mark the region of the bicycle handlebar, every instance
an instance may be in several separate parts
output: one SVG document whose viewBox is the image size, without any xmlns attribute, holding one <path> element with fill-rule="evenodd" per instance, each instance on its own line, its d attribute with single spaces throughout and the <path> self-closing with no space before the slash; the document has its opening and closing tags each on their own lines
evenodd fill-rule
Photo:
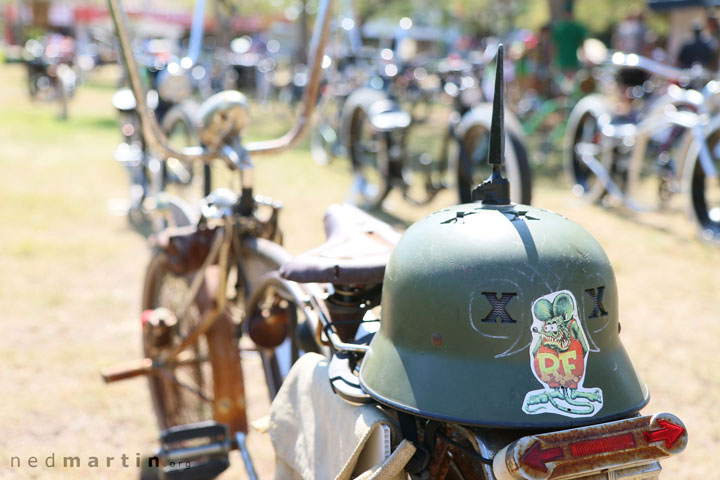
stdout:
<svg viewBox="0 0 720 480">
<path fill-rule="evenodd" d="M 617 67 L 628 67 L 641 69 L 653 75 L 676 81 L 698 79 L 707 81 L 715 76 L 715 73 L 702 67 L 695 67 L 688 69 L 684 69 L 671 66 L 637 54 L 627 54 L 617 51 L 609 55 L 605 63 Z"/>
<path fill-rule="evenodd" d="M 311 72 L 309 81 L 303 92 L 302 110 L 293 128 L 283 136 L 273 140 L 253 142 L 247 143 L 246 148 L 249 154 L 259 155 L 276 153 L 292 147 L 301 140 L 311 124 L 311 117 L 317 103 L 323 72 L 322 66 L 325 47 L 329 35 L 330 17 L 329 11 L 332 0 L 321 0 L 310 45 L 311 56 L 308 62 Z"/>
<path fill-rule="evenodd" d="M 209 162 L 221 155 L 221 151 L 211 151 L 206 148 L 195 147 L 179 149 L 173 147 L 159 125 L 154 113 L 148 109 L 144 90 L 136 62 L 134 58 L 124 11 L 119 0 L 107 0 L 110 12 L 119 42 L 121 58 L 126 68 L 131 89 L 134 94 L 143 135 L 150 146 L 165 156 L 177 158 L 182 161 L 198 161 Z M 311 57 L 311 76 L 303 94 L 303 105 L 300 115 L 293 128 L 283 136 L 273 140 L 249 143 L 246 148 L 248 152 L 257 155 L 275 153 L 285 150 L 295 145 L 307 131 L 312 113 L 316 104 L 322 72 L 322 61 L 329 30 L 330 18 L 329 12 L 332 0 L 321 0 L 310 45 Z"/>
</svg>

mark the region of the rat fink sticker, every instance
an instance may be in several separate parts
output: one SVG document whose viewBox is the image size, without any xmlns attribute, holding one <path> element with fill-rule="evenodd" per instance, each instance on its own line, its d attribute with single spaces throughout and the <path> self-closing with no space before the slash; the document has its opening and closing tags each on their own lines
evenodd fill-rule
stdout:
<svg viewBox="0 0 720 480">
<path fill-rule="evenodd" d="M 587 340 L 579 320 L 575 299 L 570 291 L 562 290 L 544 296 L 536 300 L 532 306 L 533 323 L 531 327 L 532 341 L 530 348 L 531 369 L 534 375 L 544 388 L 528 392 L 523 403 L 523 411 L 528 414 L 552 413 L 569 417 L 581 417 L 592 416 L 603 407 L 603 400 L 601 388 L 585 388 L 583 384 L 589 351 Z"/>
</svg>

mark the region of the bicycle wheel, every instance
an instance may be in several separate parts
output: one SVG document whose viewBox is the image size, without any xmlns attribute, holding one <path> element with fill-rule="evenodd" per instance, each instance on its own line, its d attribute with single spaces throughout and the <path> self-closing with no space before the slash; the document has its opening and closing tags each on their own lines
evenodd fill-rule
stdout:
<svg viewBox="0 0 720 480">
<path fill-rule="evenodd" d="M 602 182 L 583 159 L 582 154 L 591 154 L 598 162 L 603 163 L 602 152 L 602 145 L 603 137 L 600 130 L 599 119 L 602 115 L 609 115 L 599 96 L 595 95 L 582 99 L 571 112 L 568 120 L 563 143 L 563 159 L 564 169 L 574 195 L 591 202 L 599 201 L 606 195 L 605 187 Z M 616 170 L 616 165 L 610 165 L 611 170 Z"/>
<path fill-rule="evenodd" d="M 192 363 L 164 368 L 149 377 L 150 392 L 158 424 L 162 430 L 174 426 L 197 422 L 214 418 L 214 398 L 213 371 L 221 366 L 211 364 L 209 359 L 210 349 L 207 335 L 202 335 L 194 345 L 187 350 L 196 361 Z M 189 294 L 192 275 L 183 275 L 172 272 L 165 253 L 157 253 L 153 257 L 148 268 L 145 281 L 142 303 L 143 311 L 154 310 L 162 307 L 174 315 L 173 321 L 169 318 L 156 328 L 143 324 L 143 350 L 146 357 L 157 361 L 182 342 L 185 337 L 202 321 L 202 309 L 197 300 L 191 302 L 184 316 L 182 311 Z M 232 334 L 227 340 L 227 349 L 238 349 Z M 225 318 L 219 318 L 219 322 L 226 322 Z"/>
<path fill-rule="evenodd" d="M 389 192 L 391 188 L 389 176 L 387 135 L 376 132 L 369 123 L 368 112 L 376 102 L 389 100 L 388 93 L 371 88 L 360 88 L 348 96 L 342 106 L 339 134 L 345 151 L 350 159 L 353 174 L 352 201 L 366 208 L 379 208 Z"/>
<path fill-rule="evenodd" d="M 489 125 L 476 123 L 466 130 L 460 141 L 460 158 L 457 164 L 457 186 L 461 204 L 471 202 L 472 189 L 490 176 L 492 168 L 487 162 L 489 150 Z M 503 172 L 510 183 L 510 198 L 512 202 L 520 204 L 531 204 L 531 174 L 526 151 L 522 141 L 514 134 L 507 132 L 506 150 Z"/>
<path fill-rule="evenodd" d="M 362 108 L 356 108 L 353 114 L 350 131 L 350 156 L 353 172 L 353 195 L 357 197 L 362 206 L 373 209 L 380 208 L 391 188 L 389 180 L 389 147 L 388 143 L 390 133 L 376 132 L 371 125 L 366 111 Z"/>
<path fill-rule="evenodd" d="M 696 151 L 692 157 L 690 184 L 690 197 L 692 214 L 701 231 L 701 236 L 706 240 L 720 241 L 720 178 L 708 177 Z M 716 170 L 720 170 L 720 128 L 715 128 L 705 139 L 710 155 L 710 159 Z"/>
<path fill-rule="evenodd" d="M 245 249 L 229 277 L 237 292 L 236 301 L 229 302 L 225 312 L 218 317 L 211 329 L 186 351 L 191 360 L 163 369 L 148 378 L 152 401 L 160 429 L 212 419 L 229 424 L 233 431 L 245 429 L 244 419 L 238 420 L 232 409 L 244 408 L 244 403 L 236 401 L 244 397 L 239 346 L 237 339 L 237 327 L 245 312 L 245 302 L 253 288 L 257 287 L 263 275 L 278 268 L 289 256 L 280 246 L 268 241 L 257 239 L 249 243 L 258 247 Z M 181 342 L 201 321 L 204 313 L 212 308 L 212 285 L 221 273 L 218 266 L 208 266 L 200 293 L 183 315 L 193 277 L 198 273 L 180 274 L 173 272 L 165 254 L 160 252 L 153 256 L 146 275 L 142 306 L 144 311 L 162 308 L 173 314 L 173 321 L 161 329 L 143 327 L 143 347 L 146 358 L 160 359 Z M 291 364 L 297 359 L 297 349 L 291 348 L 291 343 L 287 341 L 276 348 L 259 350 L 270 399 L 274 397 Z M 216 397 L 223 408 L 216 408 Z M 223 392 L 224 398 L 217 397 L 218 392 Z"/>
</svg>

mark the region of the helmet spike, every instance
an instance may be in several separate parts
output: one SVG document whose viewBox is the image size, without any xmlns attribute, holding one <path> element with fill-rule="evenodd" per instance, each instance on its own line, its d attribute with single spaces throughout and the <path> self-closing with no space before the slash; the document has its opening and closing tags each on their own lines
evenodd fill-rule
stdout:
<svg viewBox="0 0 720 480">
<path fill-rule="evenodd" d="M 492 118 L 490 132 L 490 144 L 489 149 L 488 162 L 493 168 L 493 172 L 500 173 L 500 169 L 504 160 L 504 70 L 503 65 L 504 47 L 501 43 L 498 47 L 496 59 L 496 71 L 494 92 Z"/>
<path fill-rule="evenodd" d="M 505 134 L 504 129 L 504 85 L 503 62 L 504 46 L 499 43 L 496 56 L 496 73 L 492 117 L 490 131 L 490 138 L 488 162 L 492 167 L 492 172 L 489 178 L 473 190 L 472 197 L 473 201 L 479 201 L 491 205 L 506 205 L 510 203 L 509 186 L 508 180 L 502 177 L 502 167 L 504 160 Z"/>
</svg>

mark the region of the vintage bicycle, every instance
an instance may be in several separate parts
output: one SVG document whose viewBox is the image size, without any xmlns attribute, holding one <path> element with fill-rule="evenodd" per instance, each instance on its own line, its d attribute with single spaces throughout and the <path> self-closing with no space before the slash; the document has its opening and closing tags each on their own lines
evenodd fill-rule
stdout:
<svg viewBox="0 0 720 480">
<path fill-rule="evenodd" d="M 351 199 L 365 208 L 379 209 L 392 189 L 399 189 L 404 199 L 413 204 L 422 205 L 431 202 L 440 191 L 451 187 L 456 189 L 461 203 L 470 201 L 470 188 L 488 175 L 481 160 L 486 157 L 491 105 L 483 99 L 479 83 L 470 63 L 456 58 L 428 61 L 401 60 L 397 42 L 396 51 L 385 49 L 370 56 L 358 47 L 352 58 L 364 67 L 359 70 L 370 74 L 365 86 L 348 91 L 342 82 L 328 86 L 332 96 L 324 100 L 313 135 L 313 153 L 317 163 L 326 164 L 335 156 L 348 155 L 353 175 Z M 531 203 L 531 174 L 521 126 L 508 110 L 507 163 L 503 167 L 513 182 L 513 201 Z M 427 128 L 431 109 L 440 106 L 446 119 L 438 135 L 436 124 Z M 439 149 L 436 155 L 431 154 L 426 140 L 428 136 L 438 139 Z M 436 82 L 425 82 L 430 77 Z"/>
<path fill-rule="evenodd" d="M 57 102 L 60 106 L 60 118 L 66 121 L 68 117 L 68 103 L 75 93 L 79 82 L 76 64 L 75 43 L 72 38 L 57 34 L 50 34 L 42 39 L 31 39 L 26 42 L 23 54 L 23 59 L 27 69 L 27 79 L 28 91 L 31 99 L 49 102 Z"/>
<path fill-rule="evenodd" d="M 212 187 L 211 171 L 207 164 L 201 166 L 196 162 L 183 161 L 173 156 L 161 155 L 154 151 L 141 126 L 139 107 L 133 89 L 124 87 L 119 89 L 113 96 L 112 103 L 118 113 L 122 142 L 115 148 L 114 158 L 127 169 L 130 185 L 128 202 L 125 208 L 131 225 L 140 230 L 157 230 L 158 226 L 151 226 L 157 193 L 169 192 L 175 195 L 174 203 L 195 200 L 201 196 L 209 194 Z M 175 146 L 193 146 L 199 143 L 196 125 L 199 105 L 195 98 L 198 93 L 207 97 L 209 87 L 201 84 L 210 80 L 207 69 L 199 63 L 204 27 L 205 0 L 198 0 L 194 12 L 188 48 L 184 54 L 179 54 L 169 40 L 149 39 L 136 51 L 137 63 L 142 66 L 140 76 L 149 86 L 144 105 L 152 110 L 161 128 Z"/>
<path fill-rule="evenodd" d="M 221 162 L 240 175 L 240 193 L 218 188 L 202 199 L 198 213 L 158 203 L 157 215 L 171 214 L 175 221 L 152 238 L 154 253 L 147 269 L 142 300 L 143 343 L 144 359 L 104 371 L 103 378 L 108 382 L 147 375 L 155 413 L 162 433 L 164 476 L 171 478 L 210 478 L 228 467 L 227 455 L 230 448 L 240 448 L 251 478 L 256 475 L 244 441 L 247 428 L 245 397 L 238 337 L 247 333 L 261 357 L 270 397 L 274 396 L 286 371 L 299 352 L 293 340 L 301 325 L 295 325 L 293 304 L 271 293 L 253 303 L 264 307 L 256 312 L 245 311 L 246 301 L 263 275 L 286 263 L 289 256 L 281 246 L 282 236 L 278 224 L 280 204 L 254 196 L 250 158 L 279 152 L 295 145 L 305 134 L 317 99 L 322 53 L 327 37 L 330 1 L 321 2 L 311 45 L 310 80 L 304 93 L 303 109 L 293 129 L 277 140 L 244 144 L 240 135 L 249 121 L 245 96 L 235 91 L 219 92 L 201 104 L 196 127 L 202 144 L 179 149 L 170 144 L 155 115 L 148 106 L 119 0 L 108 0 L 135 103 L 139 124 L 148 147 L 164 158 L 175 158 L 183 162 Z M 192 461 L 192 468 L 172 469 L 180 459 Z M 306 350 L 318 350 L 311 345 L 304 345 Z"/>
<path fill-rule="evenodd" d="M 716 200 L 717 156 L 712 148 L 713 130 L 719 84 L 705 71 L 676 69 L 637 55 L 615 52 L 606 65 L 606 93 L 590 95 L 580 100 L 570 115 L 564 145 L 564 166 L 574 194 L 589 201 L 613 199 L 639 213 L 666 209 L 675 195 L 685 195 L 690 199 L 689 210 L 697 223 L 702 237 L 708 239 L 715 239 L 720 225 Z M 628 93 L 613 96 L 617 74 L 639 72 L 645 75 L 642 82 L 627 88 Z M 617 111 L 612 105 L 626 105 L 625 111 Z M 659 95 L 652 79 L 661 84 Z"/>
<path fill-rule="evenodd" d="M 241 301 L 243 329 L 272 358 L 290 335 L 293 355 L 330 345 L 339 361 L 336 371 L 321 379 L 326 388 L 330 380 L 340 395 L 356 403 L 371 403 L 370 410 L 388 412 L 388 424 L 399 418 L 401 436 L 393 441 L 403 446 L 396 473 L 445 478 L 510 478 L 551 472 L 555 478 L 625 474 L 655 478 L 660 470 L 658 460 L 683 450 L 688 434 L 678 418 L 668 414 L 641 417 L 634 414 L 647 402 L 647 391 L 638 381 L 617 338 L 616 290 L 607 258 L 587 233 L 551 212 L 510 204 L 510 187 L 500 173 L 503 155 L 502 101 L 496 100 L 490 144 L 492 177 L 473 193 L 482 202 L 446 209 L 410 229 L 400 254 L 387 259 L 398 237 L 390 228 L 351 207 L 338 207 L 326 217 L 327 243 L 295 258 L 281 258 L 277 225 L 272 219 L 277 208 L 263 221 L 249 183 L 246 151 L 267 152 L 288 146 L 283 142 L 233 148 L 224 142 L 235 139 L 246 118 L 241 96 L 222 94 L 206 102 L 201 129 L 206 148 L 184 152 L 198 160 L 219 155 L 235 167 L 245 167 L 241 196 L 219 190 L 202 202 L 202 221 L 186 235 L 168 235 L 157 240 L 168 277 L 190 287 L 179 296 L 181 308 L 161 307 L 144 313 L 144 340 L 149 357 L 134 366 L 105 373 L 108 381 L 146 374 L 166 392 L 183 391 L 211 406 L 216 422 L 175 426 L 163 432 L 163 474 L 172 478 L 211 478 L 227 466 L 227 450 L 237 444 L 252 478 L 256 478 L 244 440 L 244 401 L 238 350 L 230 304 Z M 466 392 L 501 401 L 477 404 L 472 397 L 452 393 L 462 369 L 452 368 L 455 344 L 479 339 L 477 346 L 498 348 L 492 341 L 509 324 L 539 345 L 531 357 L 555 342 L 563 351 L 572 346 L 576 360 L 593 354 L 598 360 L 587 364 L 588 387 L 582 388 L 584 373 L 563 388 L 549 384 L 551 377 L 533 376 L 533 361 L 527 362 L 518 386 L 510 382 L 522 362 L 517 357 L 493 355 L 492 348 L 470 348 L 464 365 L 477 367 Z M 495 260 L 517 258 L 521 262 L 506 271 L 528 273 L 528 248 L 550 265 L 542 270 L 550 282 L 557 270 L 567 272 L 570 252 L 576 276 L 563 283 L 569 291 L 547 292 L 543 282 L 505 278 Z M 467 251 L 478 242 L 464 242 L 477 229 L 499 228 L 514 239 L 491 247 L 515 249 L 490 261 L 485 250 Z M 480 292 L 477 301 L 490 303 L 488 321 L 470 314 L 468 325 L 446 322 L 448 312 L 456 313 L 458 295 L 474 304 L 472 291 Z M 604 302 L 576 313 L 573 298 L 587 293 L 588 267 L 598 275 L 591 277 L 608 284 Z M 580 325 L 596 312 L 608 321 L 601 334 L 586 338 Z M 212 398 L 185 381 L 212 371 Z M 492 298 L 487 289 L 514 287 L 527 286 L 514 306 L 508 306 L 512 293 Z M 568 241 L 568 234 L 591 251 L 556 250 L 557 240 Z M 421 258 L 433 262 L 432 275 L 426 275 L 412 245 L 424 247 Z M 123 48 L 127 43 L 115 0 L 110 0 Z M 311 417 L 299 402 L 277 403 L 272 406 L 297 405 L 296 423 Z M 370 324 L 376 324 L 378 303 L 383 305 L 381 328 L 373 338 Z M 179 326 L 194 316 L 202 319 L 183 336 Z M 258 262 L 239 263 L 233 277 L 229 263 L 238 255 Z M 470 264 L 469 279 L 458 278 L 458 269 L 445 267 Z M 434 234 L 458 262 L 435 249 Z M 310 85 L 317 86 L 318 60 L 315 56 Z M 172 469 L 172 461 L 190 461 L 190 468 Z M 249 275 L 251 263 L 260 264 L 261 276 Z M 518 305 L 532 306 L 533 323 Z M 519 340 L 502 335 L 511 350 Z M 158 127 L 148 115 L 145 119 L 149 131 Z M 228 286 L 243 294 L 228 299 Z M 315 99 L 307 95 L 306 111 L 311 111 Z M 608 371 L 611 360 L 620 362 L 620 368 Z M 496 93 L 502 90 L 502 73 L 498 75 Z M 158 147 L 170 149 L 158 133 Z M 445 295 L 436 289 L 458 287 Z M 451 241 L 465 243 L 461 248 L 451 248 Z M 503 427 L 524 428 L 527 435 Z M 424 288 L 419 296 L 408 285 Z M 571 341 L 562 336 L 566 330 L 573 332 Z M 427 378 L 438 383 L 427 390 Z M 453 281 L 443 282 L 443 275 L 452 275 Z M 496 237 L 483 235 L 485 243 Z M 323 3 L 320 18 L 327 13 Z"/>
</svg>

